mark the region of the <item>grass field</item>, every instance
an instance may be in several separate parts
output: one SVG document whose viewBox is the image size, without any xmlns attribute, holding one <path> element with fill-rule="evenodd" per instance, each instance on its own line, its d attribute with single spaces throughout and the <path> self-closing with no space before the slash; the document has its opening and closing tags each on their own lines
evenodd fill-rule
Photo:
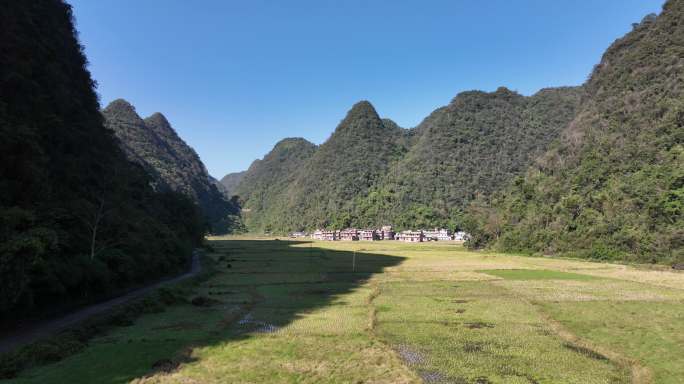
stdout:
<svg viewBox="0 0 684 384">
<path fill-rule="evenodd" d="M 455 244 L 441 243 L 405 244 L 394 242 L 304 242 L 218 239 L 211 240 L 219 272 L 187 294 L 189 299 L 200 296 L 208 299 L 204 306 L 175 305 L 163 312 L 144 315 L 132 325 L 118 328 L 93 340 L 85 350 L 57 363 L 24 371 L 12 383 L 261 383 L 539 383 L 683 383 L 684 364 L 684 274 L 663 270 L 569 260 L 470 252 Z"/>
</svg>

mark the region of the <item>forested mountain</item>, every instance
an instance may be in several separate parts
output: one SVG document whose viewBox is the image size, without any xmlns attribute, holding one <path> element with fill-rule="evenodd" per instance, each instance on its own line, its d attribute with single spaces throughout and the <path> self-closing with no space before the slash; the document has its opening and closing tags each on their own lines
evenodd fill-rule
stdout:
<svg viewBox="0 0 684 384">
<path fill-rule="evenodd" d="M 247 171 L 238 172 L 232 173 L 226 175 L 220 180 L 220 184 L 221 184 L 223 188 L 222 190 L 226 196 L 230 197 L 234 195 L 235 190 L 242 180 L 246 172 Z"/>
<path fill-rule="evenodd" d="M 17 318 L 34 312 L 76 301 L 91 300 L 111 292 L 185 268 L 189 262 L 192 248 L 201 241 L 203 233 L 198 211 L 188 199 L 177 193 L 155 191 L 143 169 L 127 160 L 110 131 L 105 128 L 94 88 L 94 82 L 86 68 L 86 59 L 77 40 L 70 6 L 59 0 L 38 1 L 5 1 L 0 4 L 0 149 L 3 160 L 0 164 L 0 319 Z"/>
<path fill-rule="evenodd" d="M 459 226 L 463 209 L 469 201 L 479 194 L 487 195 L 496 190 L 531 164 L 534 158 L 545 150 L 574 116 L 581 94 L 581 88 L 567 87 L 542 90 L 529 98 L 502 87 L 491 93 L 472 91 L 459 94 L 450 104 L 435 111 L 414 129 L 415 143 L 409 151 L 371 191 L 368 195 L 359 197 L 356 206 L 356 218 L 361 225 L 378 225 L 389 222 L 401 227 Z"/>
<path fill-rule="evenodd" d="M 551 253 L 573 253 L 580 256 L 603 259 L 628 259 L 647 262 L 684 260 L 684 1 L 667 1 L 660 16 L 649 15 L 629 33 L 612 44 L 594 70 L 585 86 L 586 92 L 577 115 L 563 133 L 561 142 L 546 153 L 527 172 L 493 200 L 491 205 L 479 201 L 470 208 L 471 229 L 476 236 L 475 244 L 492 244 L 504 250 Z"/>
<path fill-rule="evenodd" d="M 406 131 L 389 120 L 381 120 L 368 102 L 357 103 L 329 139 L 317 149 L 312 146 L 294 163 L 269 153 L 267 168 L 256 161 L 235 189 L 249 211 L 247 223 L 251 230 L 280 232 L 324 226 L 337 227 L 393 224 L 398 228 L 438 226 L 466 226 L 474 235 L 472 246 L 491 244 L 503 250 L 552 253 L 576 252 L 580 256 L 609 259 L 631 258 L 642 261 L 681 260 L 684 246 L 684 150 L 682 143 L 684 120 L 684 4 L 680 1 L 667 1 L 661 16 L 649 15 L 628 34 L 609 48 L 584 86 L 544 89 L 527 98 L 503 87 L 492 93 L 473 91 L 461 93 L 448 105 L 437 109 L 418 126 Z"/>
<path fill-rule="evenodd" d="M 355 199 L 359 196 L 365 195 L 386 173 L 390 168 L 391 164 L 401 159 L 407 151 L 404 138 L 406 133 L 395 125 L 384 123 L 369 102 L 363 101 L 355 104 L 327 141 L 320 146 L 310 160 L 306 162 L 294 182 L 288 190 L 287 212 L 299 212 L 291 218 L 294 228 L 311 228 L 319 226 L 345 227 L 354 224 Z"/>
<path fill-rule="evenodd" d="M 254 161 L 242 177 L 234 192 L 244 203 L 243 217 L 248 228 L 252 230 L 269 231 L 275 228 L 286 228 L 293 215 L 287 214 L 286 207 L 289 196 L 285 191 L 292 185 L 305 162 L 311 158 L 316 149 L 315 145 L 301 138 L 287 138 L 277 143 L 273 149 L 263 159 Z"/>
<path fill-rule="evenodd" d="M 198 204 L 207 220 L 212 233 L 226 233 L 231 231 L 238 221 L 239 209 L 236 202 L 229 200 L 219 189 L 208 173 L 196 152 L 182 140 L 161 113 L 155 113 L 143 120 L 136 112 L 134 107 L 125 100 L 119 99 L 110 103 L 102 112 L 105 118 L 105 125 L 114 132 L 129 159 L 141 165 L 152 176 L 158 190 L 168 189 L 185 194 Z"/>
<path fill-rule="evenodd" d="M 464 207 L 478 194 L 489 194 L 531 165 L 535 156 L 541 154 L 574 116 L 582 91 L 579 87 L 544 89 L 529 98 L 503 88 L 491 93 L 475 91 L 460 94 L 448 106 L 437 109 L 415 129 L 403 129 L 389 119 L 381 119 L 370 103 L 364 101 L 355 105 L 329 139 L 316 150 L 311 146 L 312 155 L 299 157 L 297 162 L 282 168 L 278 147 L 262 161 L 255 162 L 235 190 L 250 211 L 246 215 L 249 230 L 280 232 L 318 227 L 375 226 L 391 223 L 400 228 L 422 226 L 459 225 Z M 267 173 L 259 165 L 268 160 Z"/>
<path fill-rule="evenodd" d="M 406 153 L 410 135 L 390 120 L 382 121 L 370 102 L 362 101 L 355 104 L 327 141 L 318 148 L 303 139 L 286 139 L 278 143 L 272 152 L 252 165 L 236 189 L 236 193 L 244 202 L 246 224 L 250 230 L 283 232 L 289 230 L 319 226 L 346 226 L 353 218 L 355 199 L 361 195 L 365 195 L 371 186 L 378 182 L 388 170 L 391 164 L 397 161 Z"/>
</svg>

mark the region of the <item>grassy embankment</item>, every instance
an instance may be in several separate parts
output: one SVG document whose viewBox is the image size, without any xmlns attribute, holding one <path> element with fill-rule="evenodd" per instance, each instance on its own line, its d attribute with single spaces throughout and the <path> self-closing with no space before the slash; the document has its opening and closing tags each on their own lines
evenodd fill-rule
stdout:
<svg viewBox="0 0 684 384">
<path fill-rule="evenodd" d="M 391 383 L 438 382 L 463 383 L 678 383 L 684 364 L 684 274 L 619 265 L 469 252 L 455 244 L 437 243 L 408 245 L 394 242 L 364 243 L 360 242 L 310 243 L 218 239 L 212 242 L 219 272 L 187 294 L 188 303 L 172 306 L 163 312 L 144 315 L 131 325 L 117 328 L 91 341 L 84 350 L 62 361 L 20 373 L 15 383 L 67 382 L 71 383 L 168 382 Z M 198 296 L 205 298 L 202 306 L 194 306 L 188 301 Z"/>
</svg>

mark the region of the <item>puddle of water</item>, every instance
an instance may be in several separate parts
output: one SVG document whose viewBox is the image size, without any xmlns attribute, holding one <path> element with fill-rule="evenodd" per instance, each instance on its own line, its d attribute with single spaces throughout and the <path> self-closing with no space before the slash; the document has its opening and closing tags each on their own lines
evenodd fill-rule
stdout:
<svg viewBox="0 0 684 384">
<path fill-rule="evenodd" d="M 255 332 L 264 333 L 273 333 L 278 331 L 280 327 L 274 326 L 276 325 L 265 323 L 261 323 L 264 325 L 259 326 L 255 331 Z"/>
<path fill-rule="evenodd" d="M 414 365 L 419 364 L 424 362 L 424 356 L 419 352 L 405 345 L 400 345 L 397 349 L 397 351 L 403 360 L 410 365 Z"/>
<path fill-rule="evenodd" d="M 406 345 L 400 345 L 395 349 L 405 363 L 414 368 L 423 364 L 426 362 L 426 356 L 422 353 Z M 420 376 L 424 383 L 430 384 L 445 383 L 451 382 L 445 375 L 437 371 L 429 370 L 417 369 L 418 376 Z M 460 383 L 459 381 L 454 383 Z"/>
<path fill-rule="evenodd" d="M 445 381 L 445 377 L 441 373 L 434 371 L 423 371 L 419 373 L 419 375 L 425 383 L 440 383 Z"/>
<path fill-rule="evenodd" d="M 248 313 L 239 320 L 238 320 L 237 324 L 244 328 L 248 328 L 248 332 L 249 331 L 260 333 L 274 333 L 278 331 L 280 327 L 276 326 L 276 325 L 254 319 L 252 313 Z"/>
<path fill-rule="evenodd" d="M 253 320 L 252 314 L 251 313 L 247 313 L 246 315 L 239 320 L 238 321 L 238 325 L 245 325 L 250 324 Z"/>
</svg>

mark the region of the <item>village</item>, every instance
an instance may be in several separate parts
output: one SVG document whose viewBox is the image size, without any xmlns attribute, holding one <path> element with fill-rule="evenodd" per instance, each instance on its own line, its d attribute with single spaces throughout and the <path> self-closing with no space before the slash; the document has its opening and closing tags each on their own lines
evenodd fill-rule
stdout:
<svg viewBox="0 0 684 384">
<path fill-rule="evenodd" d="M 442 228 L 435 228 L 431 230 L 406 230 L 398 232 L 393 231 L 392 226 L 383 226 L 379 229 L 361 229 L 349 228 L 341 230 L 319 229 L 309 235 L 313 240 L 330 241 L 371 241 L 390 240 L 408 242 L 447 241 L 458 241 L 462 242 L 468 239 L 468 234 L 462 231 L 453 232 L 452 234 L 450 230 Z M 290 237 L 295 238 L 307 237 L 309 234 L 302 232 L 295 232 L 290 234 Z"/>
</svg>

